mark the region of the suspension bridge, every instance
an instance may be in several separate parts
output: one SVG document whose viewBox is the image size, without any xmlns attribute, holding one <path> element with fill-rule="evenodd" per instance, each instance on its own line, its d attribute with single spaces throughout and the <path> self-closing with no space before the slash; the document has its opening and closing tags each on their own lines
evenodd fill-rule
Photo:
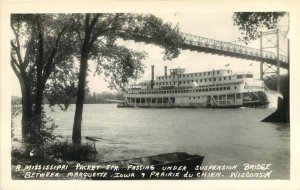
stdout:
<svg viewBox="0 0 300 190">
<path fill-rule="evenodd" d="M 289 60 L 288 56 L 283 55 L 279 53 L 279 29 L 274 30 L 260 33 L 260 48 L 254 48 L 246 46 L 236 44 L 231 42 L 227 42 L 194 35 L 185 33 L 180 33 L 184 41 L 181 46 L 181 49 L 186 50 L 195 51 L 203 53 L 207 53 L 217 55 L 237 58 L 249 60 L 256 61 L 260 62 L 260 77 L 261 79 L 269 77 L 272 73 L 271 78 L 277 75 L 277 91 L 280 91 L 280 68 L 289 69 Z M 139 34 L 133 33 L 122 33 L 118 34 L 125 40 L 127 39 L 131 40 L 132 35 L 141 38 L 135 38 L 134 41 L 148 43 L 152 43 L 151 37 Z M 268 47 L 264 47 L 263 42 L 263 38 L 270 35 L 276 35 L 275 42 L 269 39 L 267 40 L 273 44 Z M 267 51 L 263 49 L 275 48 L 276 52 Z M 275 69 L 271 66 L 276 66 L 276 69 Z"/>
<path fill-rule="evenodd" d="M 277 57 L 274 52 L 262 50 L 240 45 L 228 42 L 221 41 L 207 38 L 189 34 L 181 33 L 184 39 L 184 43 L 182 45 L 182 49 L 189 50 L 194 50 L 200 52 L 215 54 L 219 55 L 232 57 L 250 60 L 268 63 L 272 65 L 277 65 Z M 280 67 L 284 68 L 288 68 L 288 60 L 287 56 L 279 55 Z"/>
</svg>

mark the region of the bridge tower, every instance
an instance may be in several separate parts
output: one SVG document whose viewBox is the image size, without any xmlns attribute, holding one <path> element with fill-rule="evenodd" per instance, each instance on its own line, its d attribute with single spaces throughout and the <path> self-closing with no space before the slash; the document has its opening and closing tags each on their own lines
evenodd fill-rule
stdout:
<svg viewBox="0 0 300 190">
<path fill-rule="evenodd" d="M 279 33 L 280 33 L 279 29 L 276 29 L 276 30 L 264 32 L 260 32 L 260 53 L 261 57 L 263 54 L 263 50 L 267 49 L 271 49 L 275 50 L 276 65 L 275 69 L 272 65 L 262 61 L 260 63 L 260 78 L 261 80 L 266 79 L 266 81 L 273 80 L 275 76 L 277 80 L 276 82 L 276 86 L 277 92 L 280 92 L 280 60 L 279 58 L 280 54 L 279 49 L 280 51 Z"/>
</svg>

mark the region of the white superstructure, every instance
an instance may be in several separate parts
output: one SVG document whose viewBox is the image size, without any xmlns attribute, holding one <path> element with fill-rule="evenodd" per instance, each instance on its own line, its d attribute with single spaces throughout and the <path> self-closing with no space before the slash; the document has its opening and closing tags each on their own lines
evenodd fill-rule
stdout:
<svg viewBox="0 0 300 190">
<path fill-rule="evenodd" d="M 130 107 L 231 107 L 254 106 L 265 106 L 268 102 L 265 93 L 265 87 L 263 81 L 258 79 L 253 79 L 253 74 L 248 72 L 242 73 L 234 73 L 230 70 L 225 69 L 191 73 L 185 73 L 185 69 L 180 68 L 170 69 L 170 74 L 167 76 L 167 69 L 165 66 L 165 76 L 156 76 L 156 80 L 154 80 L 154 69 L 152 66 L 152 80 L 142 82 L 137 85 L 130 86 L 124 94 L 124 98 L 125 102 L 123 106 Z"/>
</svg>

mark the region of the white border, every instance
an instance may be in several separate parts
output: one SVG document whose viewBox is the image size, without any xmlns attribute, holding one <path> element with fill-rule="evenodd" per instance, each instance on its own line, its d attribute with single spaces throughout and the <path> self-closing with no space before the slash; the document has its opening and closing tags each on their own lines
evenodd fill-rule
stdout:
<svg viewBox="0 0 300 190">
<path fill-rule="evenodd" d="M 233 1 L 219 1 L 215 0 L 193 1 L 90 1 L 19 1 L 14 2 L 4 1 L 0 1 L 0 18 L 1 24 L 0 29 L 1 33 L 0 40 L 1 47 L 0 52 L 1 59 L 0 66 L 0 91 L 1 151 L 1 189 L 12 189 L 70 189 L 74 190 L 79 189 L 152 189 L 170 189 L 174 190 L 179 189 L 300 189 L 300 166 L 299 162 L 300 154 L 300 142 L 299 110 L 300 106 L 299 101 L 299 73 L 298 75 L 300 61 L 299 57 L 300 41 L 299 15 L 300 2 L 293 0 Z M 10 48 L 9 44 L 10 36 L 10 32 L 9 17 L 10 13 L 53 12 L 62 12 L 60 13 L 73 12 L 144 12 L 148 13 L 153 12 L 231 12 L 233 11 L 286 11 L 290 12 L 291 20 L 290 32 L 291 58 L 290 74 L 291 78 L 290 82 L 291 90 L 291 148 L 291 176 L 290 180 L 269 180 L 265 181 L 255 180 L 248 181 L 248 180 L 187 180 L 179 181 L 174 180 L 146 181 L 78 181 L 74 180 L 68 181 L 25 181 L 11 180 L 10 173 L 10 111 L 10 72 Z"/>
</svg>

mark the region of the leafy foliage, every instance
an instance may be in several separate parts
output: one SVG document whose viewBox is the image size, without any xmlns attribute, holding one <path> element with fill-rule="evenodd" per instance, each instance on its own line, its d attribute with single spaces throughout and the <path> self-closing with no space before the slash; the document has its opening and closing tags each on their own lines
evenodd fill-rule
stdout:
<svg viewBox="0 0 300 190">
<path fill-rule="evenodd" d="M 18 105 L 18 102 L 12 100 L 11 105 L 11 137 L 14 141 L 14 119 L 19 115 L 21 111 L 21 107 L 19 103 Z"/>
<path fill-rule="evenodd" d="M 77 35 L 80 46 L 78 57 L 80 61 L 80 65 L 77 98 L 72 137 L 74 143 L 81 143 L 81 126 L 86 80 L 89 60 L 96 60 L 98 64 L 95 72 L 99 74 L 103 73 L 109 81 L 110 87 L 123 89 L 128 82 L 130 77 L 131 78 L 135 79 L 141 76 L 144 67 L 142 61 L 146 56 L 144 52 L 140 52 L 134 51 L 124 46 L 121 46 L 116 43 L 117 38 L 122 38 L 125 40 L 132 40 L 140 42 L 152 43 L 164 49 L 164 59 L 172 59 L 178 56 L 183 39 L 179 33 L 177 27 L 173 28 L 171 24 L 165 23 L 160 19 L 152 15 L 132 14 L 122 14 L 124 13 L 108 14 L 104 13 L 92 14 L 87 13 L 84 16 L 79 14 L 74 15 L 74 29 L 78 35 Z"/>
<path fill-rule="evenodd" d="M 125 85 L 129 82 L 129 78 L 133 79 L 137 79 L 143 75 L 144 71 L 144 66 L 141 61 L 145 58 L 146 54 L 145 52 L 139 52 L 131 50 L 123 46 L 111 45 L 110 44 L 109 48 L 102 51 L 95 56 L 98 62 L 95 73 L 99 74 L 104 73 L 105 77 L 105 80 L 109 82 L 110 89 L 111 88 L 119 89 L 118 88 L 124 89 Z M 101 47 L 104 48 L 106 47 Z"/>
<path fill-rule="evenodd" d="M 36 94 L 41 90 L 43 91 L 47 83 L 46 89 L 50 90 L 49 87 L 55 85 L 59 85 L 63 82 L 65 82 L 63 86 L 64 89 L 72 88 L 76 82 L 76 77 L 69 77 L 74 75 L 74 60 L 73 56 L 76 42 L 70 29 L 71 15 L 63 14 L 13 14 L 11 17 L 11 27 L 15 35 L 11 42 L 12 48 L 11 54 L 12 62 L 12 67 L 20 82 L 28 84 L 30 89 L 30 95 L 32 100 L 36 99 Z M 63 98 L 70 94 L 66 93 L 64 94 L 56 93 L 55 95 L 57 99 L 59 94 L 61 98 Z M 38 83 L 42 83 L 42 87 L 38 90 Z M 63 74 L 66 77 L 56 77 Z M 34 109 L 34 105 L 32 105 L 32 109 Z M 48 96 L 50 98 L 54 97 Z"/>
<path fill-rule="evenodd" d="M 18 78 L 21 87 L 22 97 L 22 135 L 25 140 L 30 137 L 38 142 L 43 134 L 47 136 L 48 132 L 43 131 L 44 125 L 47 119 L 42 112 L 43 108 L 43 98 L 45 90 L 49 93 L 47 97 L 51 100 L 52 105 L 56 103 L 53 99 L 60 99 L 64 100 L 65 110 L 68 106 L 68 96 L 74 96 L 72 89 L 76 81 L 76 77 L 73 77 L 75 71 L 74 66 L 74 51 L 78 49 L 74 46 L 77 42 L 74 37 L 71 29 L 72 15 L 64 14 L 11 14 L 11 28 L 14 34 L 11 43 L 11 65 L 14 72 Z M 60 86 L 56 90 L 53 86 Z M 36 134 L 37 137 L 31 136 Z"/>
<path fill-rule="evenodd" d="M 96 153 L 97 153 L 92 144 L 87 143 L 81 144 L 73 144 L 67 141 L 62 141 L 64 142 L 58 141 L 49 146 L 47 150 L 48 153 L 46 154 L 54 155 L 54 157 L 64 160 L 69 161 L 87 161 L 92 160 Z"/>
<path fill-rule="evenodd" d="M 111 14 L 104 14 L 86 14 L 85 16 L 81 14 L 75 14 L 73 28 L 76 33 L 79 40 L 78 44 L 82 47 L 81 50 L 87 51 L 89 60 L 97 61 L 98 64 L 96 70 L 96 74 L 104 74 L 111 88 L 118 88 L 123 89 L 128 82 L 129 79 L 136 79 L 142 76 L 144 69 L 142 61 L 146 56 L 146 52 L 135 51 L 127 47 L 118 45 L 117 40 L 119 38 L 126 40 L 133 40 L 137 42 L 144 42 L 154 44 L 164 49 L 164 59 L 173 59 L 179 55 L 179 49 L 184 40 L 179 33 L 178 27 L 174 27 L 169 23 L 165 23 L 159 18 L 152 15 L 134 14 L 125 14 L 121 13 Z M 83 48 L 83 44 L 87 38 L 89 39 L 88 48 Z M 82 59 L 79 54 L 83 52 L 78 51 L 78 60 Z"/>
<path fill-rule="evenodd" d="M 97 153 L 94 149 L 93 145 L 88 143 L 80 144 L 73 144 L 67 141 L 56 141 L 51 143 L 47 143 L 39 146 L 31 145 L 27 144 L 20 147 L 13 147 L 11 153 L 12 157 L 12 164 L 18 164 L 22 163 L 33 164 L 45 164 L 47 163 L 52 164 L 59 163 L 67 161 L 92 161 Z"/>
<path fill-rule="evenodd" d="M 268 29 L 274 29 L 276 28 L 279 21 L 283 16 L 287 14 L 286 12 L 235 12 L 233 16 L 234 24 L 235 25 L 237 25 L 242 32 L 243 37 L 242 38 L 245 43 L 249 43 L 252 40 L 254 40 L 258 38 L 260 34 L 260 31 L 265 28 Z"/>
<path fill-rule="evenodd" d="M 285 94 L 289 94 L 289 76 L 287 75 L 280 75 L 280 93 L 284 95 Z M 268 88 L 269 89 L 275 91 L 277 90 L 277 81 L 278 77 L 274 75 L 275 76 L 271 76 L 267 78 L 264 78 L 264 82 L 265 84 Z"/>
</svg>

